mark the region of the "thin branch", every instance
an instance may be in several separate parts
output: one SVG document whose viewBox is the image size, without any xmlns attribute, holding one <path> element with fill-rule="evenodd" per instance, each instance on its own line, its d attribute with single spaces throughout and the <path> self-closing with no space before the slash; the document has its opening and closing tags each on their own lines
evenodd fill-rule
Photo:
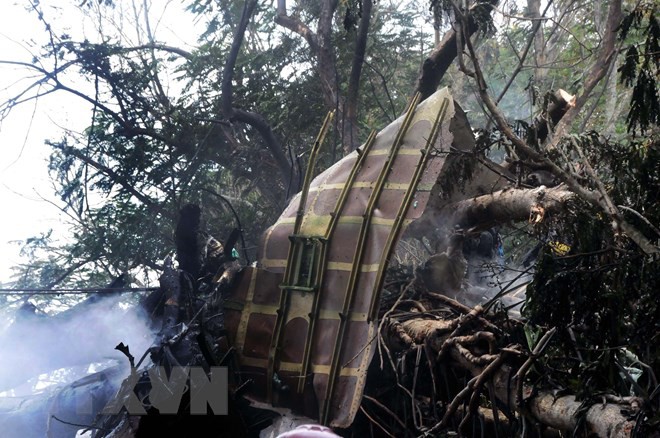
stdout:
<svg viewBox="0 0 660 438">
<path fill-rule="evenodd" d="M 507 83 L 502 90 L 500 94 L 496 99 L 496 103 L 499 103 L 502 99 L 523 67 L 524 62 L 535 39 L 536 35 L 540 28 L 542 23 L 545 18 L 541 17 L 541 18 L 536 20 L 532 28 L 525 47 L 521 55 L 518 56 L 519 62 L 518 64 L 512 73 Z M 545 15 L 552 4 L 552 0 L 550 0 L 547 5 L 542 15 L 545 16 Z"/>
<path fill-rule="evenodd" d="M 56 279 L 49 283 L 48 282 L 47 286 L 43 289 L 48 290 L 52 289 L 63 281 L 73 273 L 80 268 L 86 264 L 97 261 L 100 256 L 93 256 L 88 259 L 80 261 L 75 264 L 70 266 L 59 276 Z"/>
<path fill-rule="evenodd" d="M 545 349 L 556 332 L 558 328 L 554 327 L 547 332 L 546 332 L 536 345 L 525 363 L 520 367 L 515 376 L 516 382 L 516 398 L 515 407 L 521 411 L 524 409 L 523 391 L 523 384 L 528 370 L 533 364 L 537 357 L 539 357 Z"/>
<path fill-rule="evenodd" d="M 132 183 L 112 169 L 96 161 L 81 151 L 69 146 L 64 146 L 53 144 L 53 146 L 66 154 L 71 155 L 79 159 L 85 163 L 93 167 L 110 178 L 115 182 L 119 184 L 129 193 L 134 196 L 148 208 L 154 211 L 159 211 L 156 202 L 143 193 L 141 193 L 135 189 Z"/>
<path fill-rule="evenodd" d="M 75 423 L 63 420 L 54 415 L 51 415 L 51 419 L 52 418 L 59 422 L 63 424 L 81 428 L 88 429 L 93 429 L 110 432 L 111 430 L 106 428 L 98 427 L 96 426 L 83 424 Z"/>
<path fill-rule="evenodd" d="M 387 81 L 383 74 L 370 63 L 365 60 L 365 64 L 374 72 L 380 77 L 382 85 L 388 98 L 392 112 L 392 118 L 388 117 L 389 121 L 396 119 L 397 114 L 393 100 L 391 94 L 387 85 Z M 387 115 L 384 109 L 383 110 L 386 115 Z"/>
<path fill-rule="evenodd" d="M 403 421 L 397 417 L 390 409 L 381 403 L 376 399 L 370 396 L 365 394 L 363 398 L 375 404 L 384 411 L 391 417 L 405 430 L 407 429 L 406 425 L 402 422 Z"/>
<path fill-rule="evenodd" d="M 55 90 L 62 90 L 70 93 L 99 108 L 116 121 L 121 126 L 124 131 L 124 136 L 133 136 L 142 135 L 176 147 L 180 147 L 180 144 L 151 130 L 139 127 L 126 120 L 116 112 L 112 110 L 107 106 L 91 97 L 90 97 L 79 91 L 62 84 L 58 79 L 54 79 L 56 83 Z"/>
<path fill-rule="evenodd" d="M 660 229 L 659 229 L 652 224 L 648 219 L 641 214 L 635 210 L 629 207 L 622 205 L 618 205 L 618 208 L 632 213 L 643 221 L 660 237 Z"/>
<path fill-rule="evenodd" d="M 153 42 L 148 44 L 133 47 L 123 48 L 119 51 L 126 53 L 133 51 L 142 50 L 156 50 L 176 54 L 188 60 L 192 59 L 194 55 L 192 53 L 180 48 L 172 46 L 157 43 Z"/>
<path fill-rule="evenodd" d="M 367 413 L 363 406 L 360 406 L 360 410 L 371 423 L 376 425 L 377 426 L 384 432 L 386 436 L 393 438 L 395 438 L 395 436 L 390 433 L 386 428 L 379 423 Z"/>
</svg>

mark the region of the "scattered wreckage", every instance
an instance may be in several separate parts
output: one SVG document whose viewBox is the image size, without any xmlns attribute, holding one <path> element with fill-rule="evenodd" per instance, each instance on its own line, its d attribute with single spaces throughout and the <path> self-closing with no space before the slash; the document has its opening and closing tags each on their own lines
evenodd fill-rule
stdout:
<svg viewBox="0 0 660 438">
<path fill-rule="evenodd" d="M 524 299 L 524 281 L 515 278 L 493 292 L 468 280 L 478 264 L 493 263 L 497 257 L 497 234 L 490 231 L 501 215 L 537 221 L 560 210 L 572 194 L 560 186 L 522 191 L 506 187 L 508 171 L 494 164 L 473 166 L 460 183 L 453 180 L 474 149 L 474 139 L 463 111 L 444 88 L 419 104 L 415 98 L 404 115 L 377 134 L 373 132 L 362 147 L 312 179 L 315 160 L 330 122 L 326 121 L 313 148 L 303 188 L 263 237 L 257 264 L 241 267 L 232 251 L 238 237 L 235 232 L 223 244 L 210 237 L 202 246 L 198 238 L 200 207 L 186 206 L 182 211 L 176 238 L 178 267 L 168 258 L 158 289 L 144 300 L 141 307 L 162 326 L 157 341 L 137 362 L 125 345 L 119 345 L 131 364 L 130 392 L 119 390 L 111 403 L 124 407 L 134 395 L 143 404 L 146 415 L 110 414 L 99 408 L 94 419 L 61 419 L 75 425 L 87 424 L 93 437 L 172 436 L 275 436 L 300 424 L 315 423 L 332 427 L 337 434 L 356 436 L 433 436 L 448 430 L 492 436 L 509 436 L 522 427 L 544 427 L 549 433 L 574 429 L 579 417 L 600 437 L 628 436 L 635 424 L 616 402 L 584 409 L 573 395 L 539 391 L 525 385 L 526 375 L 555 332 L 551 329 L 528 351 L 521 321 L 494 304 L 505 300 L 512 307 Z M 228 367 L 229 415 L 190 416 L 191 387 L 185 389 L 178 416 L 164 416 L 148 401 L 155 367 L 166 374 L 177 367 Z M 509 207 L 505 213 L 497 211 L 497 199 L 507 198 Z M 636 410 L 635 400 L 621 400 L 630 412 Z"/>
</svg>

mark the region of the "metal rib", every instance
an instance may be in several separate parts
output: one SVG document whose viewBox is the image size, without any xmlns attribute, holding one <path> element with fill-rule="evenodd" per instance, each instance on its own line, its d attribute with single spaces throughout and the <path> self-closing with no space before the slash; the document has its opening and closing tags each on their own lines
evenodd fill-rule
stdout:
<svg viewBox="0 0 660 438">
<path fill-rule="evenodd" d="M 408 189 L 405 194 L 396 216 L 394 224 L 390 230 L 381 258 L 375 284 L 375 293 L 372 295 L 369 312 L 369 321 L 376 319 L 381 288 L 384 280 L 384 273 L 389 263 L 389 256 L 396 238 L 404 219 L 406 212 L 410 205 L 418 184 L 430 155 L 431 149 L 435 143 L 445 116 L 448 105 L 448 99 L 444 98 L 435 120 L 425 146 Z"/>
<path fill-rule="evenodd" d="M 358 156 L 349 174 L 332 213 L 328 227 L 324 236 L 325 242 L 330 241 L 338 222 L 338 219 L 345 205 L 349 192 L 352 187 L 357 174 L 376 139 L 376 131 L 372 131 L 369 136 L 364 146 L 362 151 L 358 151 Z M 318 318 L 318 312 L 319 294 L 316 294 L 313 298 L 312 308 L 309 315 L 309 325 L 304 349 L 301 373 L 298 385 L 298 392 L 302 393 L 304 390 L 311 361 L 311 352 L 316 322 Z M 318 273 L 317 284 L 322 284 L 327 265 L 327 257 L 328 247 L 327 242 L 323 247 Z"/>
<path fill-rule="evenodd" d="M 385 180 L 391 169 L 391 165 L 395 158 L 412 120 L 414 112 L 420 99 L 420 93 L 416 93 L 410 105 L 388 155 L 386 161 L 381 170 L 365 210 L 352 263 L 352 267 L 341 312 L 338 332 L 333 351 L 325 396 L 321 413 L 321 424 L 328 424 L 332 395 L 339 370 L 338 363 L 343 341 L 348 313 L 356 286 L 369 226 L 375 206 L 383 189 Z"/>
<path fill-rule="evenodd" d="M 276 320 L 271 342 L 268 361 L 267 377 L 266 381 L 267 385 L 267 398 L 272 404 L 273 400 L 273 385 L 274 369 L 279 349 L 279 345 L 281 340 L 282 328 L 288 310 L 289 302 L 289 290 L 285 287 L 292 284 L 292 263 L 296 250 L 296 246 L 293 240 L 290 244 L 287 256 L 287 262 L 284 277 L 284 287 L 280 292 L 280 297 Z M 334 111 L 331 111 L 326 117 L 313 146 L 305 175 L 295 222 L 293 234 L 298 235 L 304 214 L 307 198 L 318 153 L 327 133 L 330 123 L 334 116 Z"/>
</svg>

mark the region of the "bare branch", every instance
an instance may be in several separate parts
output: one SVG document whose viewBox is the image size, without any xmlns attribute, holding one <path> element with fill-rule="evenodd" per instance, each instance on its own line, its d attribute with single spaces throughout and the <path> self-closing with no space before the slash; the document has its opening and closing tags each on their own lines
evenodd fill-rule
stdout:
<svg viewBox="0 0 660 438">
<path fill-rule="evenodd" d="M 392 113 L 391 117 L 388 115 L 386 109 L 381 106 L 383 112 L 390 122 L 397 118 L 397 114 L 391 94 L 387 85 L 387 81 L 382 72 L 375 68 L 372 64 L 365 60 L 365 64 L 375 73 L 379 76 L 381 80 L 381 84 L 388 98 L 388 99 Z"/>
<path fill-rule="evenodd" d="M 318 40 L 316 34 L 304 23 L 298 19 L 287 15 L 286 8 L 286 0 L 278 0 L 277 5 L 277 14 L 275 18 L 275 23 L 292 31 L 300 35 L 306 40 L 314 54 L 318 53 Z"/>
<path fill-rule="evenodd" d="M 535 40 L 537 32 L 538 32 L 543 22 L 544 17 L 540 17 L 539 19 L 535 20 L 534 24 L 529 35 L 528 40 L 524 49 L 522 53 L 518 56 L 519 60 L 518 64 L 512 73 L 508 81 L 495 101 L 498 103 L 500 102 L 522 69 L 526 58 L 531 47 Z M 544 16 L 552 4 L 552 0 L 550 0 L 547 5 L 542 15 Z"/>
</svg>

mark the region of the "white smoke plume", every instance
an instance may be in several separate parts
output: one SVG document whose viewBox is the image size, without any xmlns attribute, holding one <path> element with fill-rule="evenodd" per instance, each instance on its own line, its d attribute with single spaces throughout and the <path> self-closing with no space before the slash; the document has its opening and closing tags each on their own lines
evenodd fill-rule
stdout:
<svg viewBox="0 0 660 438">
<path fill-rule="evenodd" d="M 127 358 L 114 347 L 121 342 L 129 346 L 137 361 L 153 342 L 154 334 L 137 308 L 123 305 L 120 297 L 107 297 L 92 304 L 79 306 L 52 316 L 40 314 L 30 305 L 25 305 L 15 313 L 13 322 L 0 333 L 0 436 L 25 438 L 49 436 L 55 438 L 74 436 L 78 427 L 68 426 L 52 417 L 56 414 L 73 419 L 92 421 L 94 415 L 76 416 L 75 406 L 84 391 L 96 391 L 103 397 L 108 397 L 128 373 L 129 364 Z M 112 369 L 98 379 L 90 378 L 88 382 L 78 380 L 105 368 Z M 78 389 L 65 386 L 72 381 L 77 381 Z"/>
</svg>

